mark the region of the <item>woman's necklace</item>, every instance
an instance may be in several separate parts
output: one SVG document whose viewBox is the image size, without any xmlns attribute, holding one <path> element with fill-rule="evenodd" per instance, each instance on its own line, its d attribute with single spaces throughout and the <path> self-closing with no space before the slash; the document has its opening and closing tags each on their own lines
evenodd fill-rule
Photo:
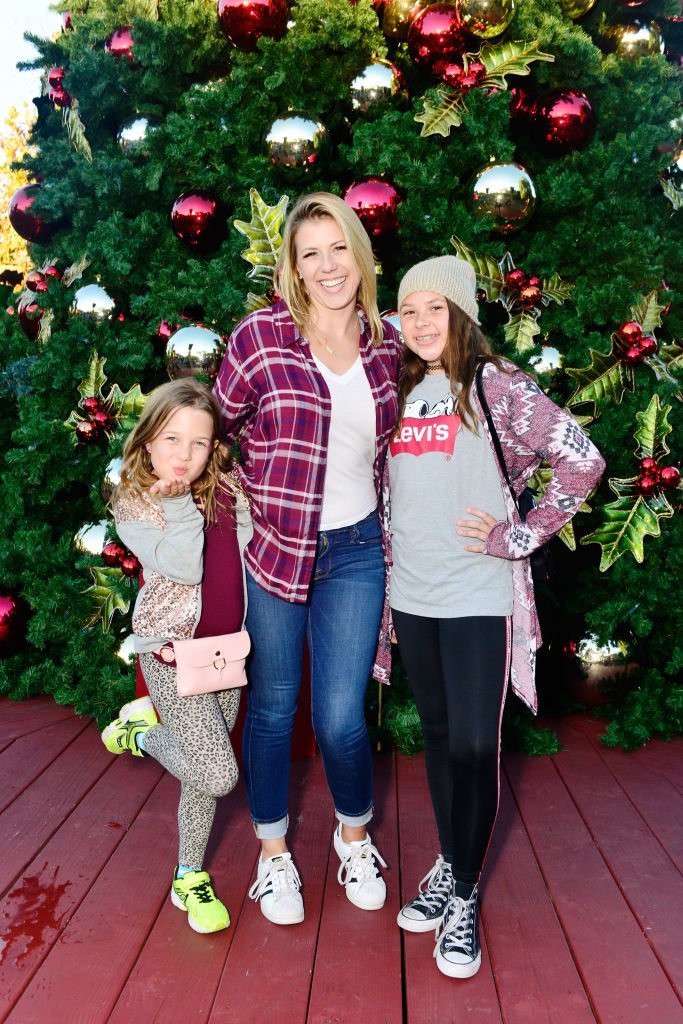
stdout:
<svg viewBox="0 0 683 1024">
<path fill-rule="evenodd" d="M 427 373 L 443 372 L 443 367 L 440 361 L 436 361 L 432 362 L 427 362 Z"/>
</svg>

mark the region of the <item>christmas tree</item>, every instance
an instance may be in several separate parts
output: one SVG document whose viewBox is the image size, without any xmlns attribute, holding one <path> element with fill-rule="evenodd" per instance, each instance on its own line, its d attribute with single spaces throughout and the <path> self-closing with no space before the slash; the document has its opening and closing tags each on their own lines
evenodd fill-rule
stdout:
<svg viewBox="0 0 683 1024">
<path fill-rule="evenodd" d="M 398 275 L 414 261 L 454 250 L 476 266 L 483 325 L 497 350 L 537 372 L 542 386 L 584 424 L 607 459 L 606 479 L 556 547 L 556 577 L 542 599 L 549 652 L 541 692 L 558 691 L 560 671 L 611 674 L 608 741 L 632 745 L 679 730 L 683 714 L 681 616 L 676 586 L 683 564 L 682 492 L 675 451 L 681 420 L 683 273 L 681 258 L 680 0 L 463 0 L 429 5 L 419 0 L 98 0 L 62 1 L 64 30 L 54 41 L 32 37 L 45 78 L 29 152 L 21 161 L 31 183 L 13 196 L 9 219 L 31 246 L 33 266 L 19 295 L 5 291 L 0 372 L 3 451 L 0 508 L 6 539 L 0 552 L 0 692 L 20 697 L 44 691 L 105 722 L 131 694 L 130 611 L 136 589 L 137 562 L 117 541 L 106 512 L 123 440 L 150 390 L 170 375 L 190 372 L 212 379 L 233 326 L 249 310 L 273 300 L 273 271 L 285 211 L 299 194 L 320 189 L 338 192 L 356 209 L 373 240 L 379 267 L 381 309 L 393 310 Z M 409 698 L 400 684 L 389 698 L 389 718 L 405 747 L 415 743 Z"/>
</svg>

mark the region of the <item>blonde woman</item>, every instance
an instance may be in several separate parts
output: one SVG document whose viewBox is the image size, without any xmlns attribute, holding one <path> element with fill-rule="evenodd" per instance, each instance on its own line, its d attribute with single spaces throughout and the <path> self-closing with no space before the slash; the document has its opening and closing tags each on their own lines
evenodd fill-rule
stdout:
<svg viewBox="0 0 683 1024">
<path fill-rule="evenodd" d="M 339 198 L 323 191 L 300 198 L 287 219 L 276 281 L 281 297 L 272 307 L 249 315 L 233 332 L 215 387 L 228 440 L 239 441 L 244 460 L 238 475 L 253 504 L 254 536 L 245 553 L 249 602 L 247 626 L 253 642 L 242 758 L 252 818 L 262 849 L 252 895 L 269 921 L 286 926 L 305 919 L 299 876 L 287 847 L 289 765 L 292 727 L 300 685 L 305 637 L 310 651 L 313 723 L 338 821 L 333 840 L 340 861 L 338 878 L 352 904 L 370 911 L 382 908 L 387 892 L 377 864 L 385 865 L 366 830 L 373 814 L 371 752 L 364 716 L 364 697 L 378 642 L 385 582 L 383 547 L 378 505 L 387 445 L 396 423 L 400 344 L 397 330 L 381 320 L 377 309 L 375 267 L 369 239 L 354 212 Z"/>
</svg>

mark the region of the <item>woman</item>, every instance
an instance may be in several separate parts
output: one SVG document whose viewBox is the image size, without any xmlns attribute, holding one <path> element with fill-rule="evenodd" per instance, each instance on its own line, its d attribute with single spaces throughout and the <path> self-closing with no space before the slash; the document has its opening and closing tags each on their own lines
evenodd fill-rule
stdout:
<svg viewBox="0 0 683 1024">
<path fill-rule="evenodd" d="M 287 220 L 276 280 L 281 297 L 273 307 L 250 314 L 233 332 L 215 387 L 229 441 L 239 441 L 245 463 L 239 474 L 253 505 L 254 536 L 246 551 L 249 631 L 253 645 L 243 745 L 243 766 L 255 831 L 262 845 L 256 880 L 250 892 L 267 919 L 278 924 L 296 924 L 305 918 L 299 877 L 287 847 L 287 806 L 291 736 L 301 678 L 304 637 L 310 654 L 313 724 L 338 820 L 333 843 L 341 862 L 338 877 L 350 901 L 364 910 L 381 909 L 387 893 L 376 863 L 385 865 L 366 830 L 373 813 L 371 752 L 364 716 L 364 698 L 378 639 L 385 583 L 384 560 L 378 501 L 388 442 L 397 421 L 396 385 L 401 348 L 397 330 L 381 321 L 377 308 L 374 260 L 369 240 L 355 213 L 339 198 L 324 192 L 300 198 Z"/>
<path fill-rule="evenodd" d="M 498 809 L 500 729 L 508 676 L 516 693 L 535 710 L 534 663 L 540 640 L 528 555 L 556 534 L 573 516 L 599 479 L 605 465 L 598 451 L 570 415 L 550 401 L 527 375 L 493 354 L 479 326 L 474 268 L 454 256 L 442 256 L 419 263 L 408 271 L 400 283 L 398 302 L 406 354 L 399 387 L 399 428 L 390 445 L 392 565 L 390 585 L 391 614 L 401 655 L 411 684 L 424 733 L 427 772 L 441 849 L 435 864 L 420 884 L 418 894 L 399 911 L 398 924 L 410 932 L 436 931 L 435 957 L 441 973 L 463 979 L 474 975 L 482 962 L 478 936 L 478 883 Z M 500 439 L 510 480 L 517 495 L 543 459 L 553 468 L 553 480 L 537 506 L 522 523 L 500 467 L 474 382 L 478 365 L 484 394 Z"/>
</svg>

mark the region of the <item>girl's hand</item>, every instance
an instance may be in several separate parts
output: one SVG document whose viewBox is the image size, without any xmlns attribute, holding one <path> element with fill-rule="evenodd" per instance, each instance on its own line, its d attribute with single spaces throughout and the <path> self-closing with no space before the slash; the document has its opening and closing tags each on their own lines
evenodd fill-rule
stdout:
<svg viewBox="0 0 683 1024">
<path fill-rule="evenodd" d="M 484 543 L 465 545 L 465 550 L 480 553 L 485 552 L 485 543 L 489 534 L 496 522 L 495 518 L 485 511 L 472 507 L 467 507 L 466 512 L 471 514 L 477 518 L 470 520 L 458 519 L 456 523 L 458 527 L 457 535 L 474 538 Z"/>
<path fill-rule="evenodd" d="M 149 491 L 150 495 L 157 495 L 161 498 L 177 497 L 186 495 L 190 490 L 191 485 L 187 482 L 175 479 L 164 479 L 160 478 L 151 485 Z"/>
</svg>

